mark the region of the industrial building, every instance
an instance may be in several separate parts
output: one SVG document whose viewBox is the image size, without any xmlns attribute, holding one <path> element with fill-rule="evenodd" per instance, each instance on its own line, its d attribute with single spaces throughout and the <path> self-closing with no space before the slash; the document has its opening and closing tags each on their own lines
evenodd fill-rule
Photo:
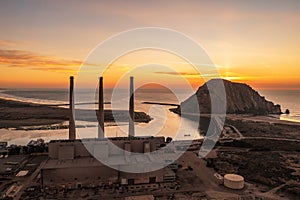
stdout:
<svg viewBox="0 0 300 200">
<path fill-rule="evenodd" d="M 123 137 L 105 138 L 104 126 L 103 86 L 103 78 L 99 78 L 99 104 L 98 117 L 99 121 L 98 134 L 98 138 L 94 139 L 76 139 L 76 132 L 74 119 L 73 78 L 70 79 L 70 117 L 69 140 L 54 140 L 50 142 L 48 146 L 49 150 L 49 158 L 41 169 L 41 180 L 43 188 L 73 188 L 107 186 L 125 186 L 130 189 L 134 189 L 138 187 L 151 188 L 157 188 L 159 183 L 168 182 L 175 182 L 175 173 L 168 167 L 154 171 L 143 173 L 139 173 L 139 167 L 146 168 L 155 164 L 156 161 L 169 160 L 155 151 L 165 144 L 165 137 L 135 137 L 133 120 L 134 114 L 133 77 L 130 78 L 129 133 L 128 137 Z"/>
<path fill-rule="evenodd" d="M 149 159 L 145 160 L 143 156 L 131 154 L 126 156 L 128 150 L 140 153 L 145 153 L 156 150 L 164 141 L 164 137 L 151 137 L 149 138 L 110 138 L 111 143 L 107 140 L 90 139 L 69 141 L 70 140 L 65 140 L 51 141 L 49 144 L 49 158 L 45 164 L 41 171 L 42 186 L 76 188 L 84 186 L 88 187 L 118 184 L 124 185 L 145 184 L 149 184 L 175 180 L 175 174 L 169 167 L 152 172 L 146 173 L 130 173 L 124 172 L 124 169 L 140 164 L 148 165 L 153 163 L 149 154 Z M 109 166 L 115 166 L 111 168 L 101 162 L 90 154 L 90 152 L 101 152 L 102 159 L 109 161 Z M 115 146 L 123 146 L 123 152 Z M 88 143 L 92 145 L 86 147 L 83 143 Z M 144 160 L 139 160 L 140 157 Z"/>
</svg>

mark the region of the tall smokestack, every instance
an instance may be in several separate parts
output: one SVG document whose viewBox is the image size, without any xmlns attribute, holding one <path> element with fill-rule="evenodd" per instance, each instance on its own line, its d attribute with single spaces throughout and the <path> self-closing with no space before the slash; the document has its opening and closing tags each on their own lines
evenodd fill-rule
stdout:
<svg viewBox="0 0 300 200">
<path fill-rule="evenodd" d="M 99 98 L 98 103 L 99 101 L 98 108 L 99 121 L 98 128 L 98 138 L 104 138 L 104 102 L 103 85 L 103 77 L 100 77 L 99 80 Z"/>
<path fill-rule="evenodd" d="M 130 77 L 130 93 L 129 110 L 129 116 L 130 114 L 129 121 L 129 136 L 133 137 L 135 136 L 134 121 L 134 78 L 132 77 Z"/>
<path fill-rule="evenodd" d="M 75 122 L 74 119 L 74 78 L 72 75 L 70 78 L 70 82 L 69 99 L 69 109 L 70 113 L 69 120 L 69 140 L 75 140 L 76 138 Z"/>
</svg>

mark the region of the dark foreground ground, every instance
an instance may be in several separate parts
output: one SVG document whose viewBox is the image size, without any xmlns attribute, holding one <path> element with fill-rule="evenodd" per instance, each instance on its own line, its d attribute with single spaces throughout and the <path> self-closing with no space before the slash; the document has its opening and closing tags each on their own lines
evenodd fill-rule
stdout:
<svg viewBox="0 0 300 200">
<path fill-rule="evenodd" d="M 243 137 L 232 141 L 219 143 L 216 149 L 217 155 L 215 158 L 207 159 L 208 165 L 213 168 L 219 173 L 223 175 L 227 173 L 236 173 L 244 176 L 247 182 L 254 183 L 259 191 L 267 195 L 276 195 L 281 198 L 292 199 L 300 199 L 300 125 L 296 123 L 291 123 L 269 118 L 257 117 L 252 117 L 242 118 L 234 116 L 227 118 L 226 123 L 232 125 L 239 130 Z"/>
</svg>

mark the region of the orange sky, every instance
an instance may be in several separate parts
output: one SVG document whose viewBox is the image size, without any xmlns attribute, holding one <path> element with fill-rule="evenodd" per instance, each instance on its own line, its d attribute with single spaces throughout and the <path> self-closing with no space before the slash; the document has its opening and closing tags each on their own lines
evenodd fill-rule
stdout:
<svg viewBox="0 0 300 200">
<path fill-rule="evenodd" d="M 116 1 L 112 2 L 98 1 L 91 1 L 87 3 L 82 1 L 48 1 L 42 2 L 31 0 L 25 2 L 5 1 L 0 1 L 0 24 L 1 28 L 0 37 L 0 88 L 11 87 L 31 87 L 38 88 L 43 87 L 54 88 L 67 87 L 69 75 L 76 75 L 81 64 L 92 49 L 99 43 L 119 32 L 138 27 L 147 27 L 152 26 L 169 28 L 186 34 L 201 44 L 217 67 L 222 77 L 234 81 L 247 83 L 257 89 L 300 89 L 300 16 L 299 12 L 300 2 L 295 0 L 285 1 L 274 0 L 254 1 L 175 1 L 171 3 L 166 1 L 153 1 L 149 2 L 137 1 Z M 165 52 L 147 50 L 128 54 L 115 61 L 106 75 L 106 86 L 113 86 L 121 76 L 128 70 L 148 64 L 148 69 L 141 70 L 136 73 L 136 81 L 167 81 L 177 87 L 184 87 L 179 80 L 182 76 L 195 88 L 202 84 L 204 74 L 197 74 L 193 67 L 180 58 Z M 160 70 L 156 64 L 165 65 L 177 70 L 178 74 L 172 73 L 169 69 Z M 102 63 L 92 63 L 98 65 Z"/>
</svg>

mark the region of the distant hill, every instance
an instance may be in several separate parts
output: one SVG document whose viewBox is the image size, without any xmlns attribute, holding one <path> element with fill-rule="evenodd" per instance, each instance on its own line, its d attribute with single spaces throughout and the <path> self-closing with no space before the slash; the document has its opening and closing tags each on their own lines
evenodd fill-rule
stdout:
<svg viewBox="0 0 300 200">
<path fill-rule="evenodd" d="M 197 98 L 201 114 L 211 114 L 211 99 L 210 95 L 214 96 L 214 97 L 219 99 L 219 102 L 224 102 L 224 98 L 222 101 L 222 95 L 218 94 L 219 89 L 220 81 L 223 81 L 226 93 L 226 98 L 227 114 L 255 114 L 259 115 L 274 114 L 282 114 L 281 110 L 280 105 L 274 105 L 274 102 L 268 101 L 257 92 L 248 85 L 243 83 L 235 83 L 227 80 L 219 79 L 212 79 L 200 87 L 195 94 L 183 102 L 181 104 L 178 108 L 171 110 L 179 114 L 182 107 L 185 112 L 193 113 L 200 112 L 193 108 L 192 103 Z M 211 94 L 208 89 L 207 84 L 209 84 L 211 89 Z"/>
</svg>

